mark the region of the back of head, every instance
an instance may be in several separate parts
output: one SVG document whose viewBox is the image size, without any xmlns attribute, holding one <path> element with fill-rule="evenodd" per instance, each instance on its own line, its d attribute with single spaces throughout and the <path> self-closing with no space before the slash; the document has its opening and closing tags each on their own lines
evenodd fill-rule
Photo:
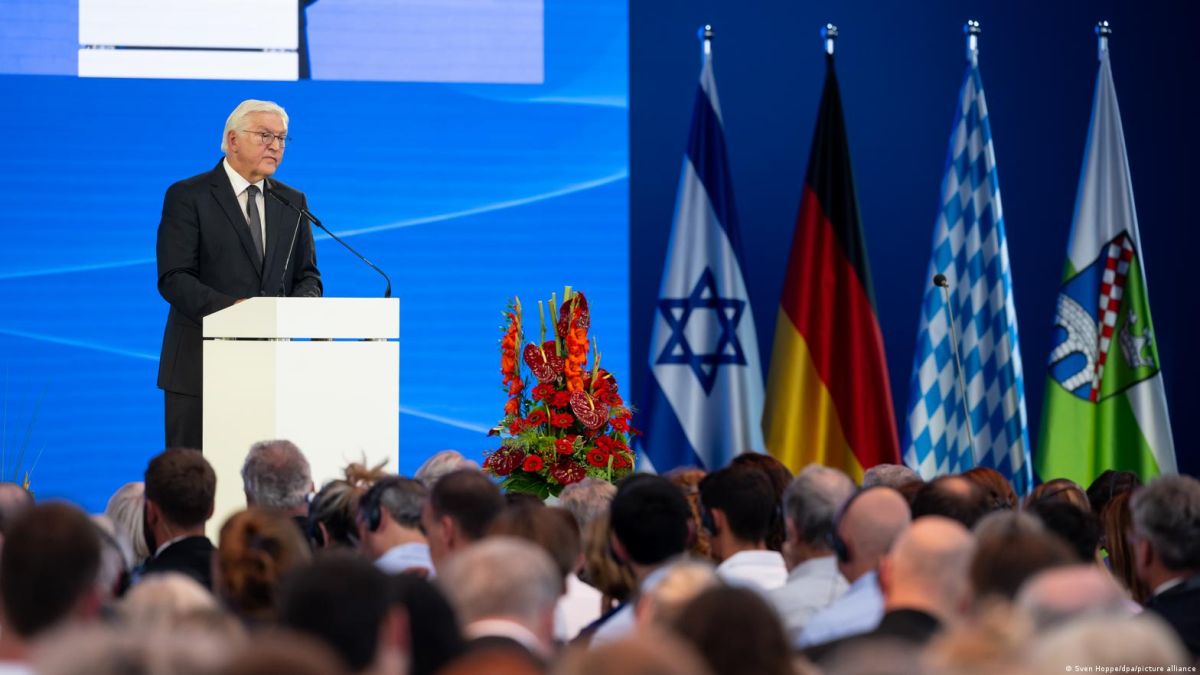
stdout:
<svg viewBox="0 0 1200 675">
<path fill-rule="evenodd" d="M 256 634 L 252 647 L 239 651 L 222 670 L 220 675 L 339 675 L 349 672 L 338 656 L 326 645 L 307 639 L 303 635 L 277 630 Z"/>
<path fill-rule="evenodd" d="M 679 617 L 684 607 L 702 592 L 721 583 L 712 565 L 706 562 L 684 559 L 668 565 L 663 573 L 656 575 L 656 582 L 643 590 L 637 601 L 636 612 L 639 625 L 658 624 L 665 626 L 672 625 Z"/>
<path fill-rule="evenodd" d="M 146 539 L 144 520 L 144 485 L 140 482 L 131 482 L 124 485 L 111 496 L 106 506 L 105 515 L 112 521 L 116 535 L 130 544 L 134 566 L 149 558 L 150 553 Z"/>
<path fill-rule="evenodd" d="M 564 508 L 572 514 L 581 530 L 598 515 L 607 514 L 616 491 L 616 487 L 610 482 L 596 478 L 588 477 L 564 487 L 559 496 L 559 506 Z"/>
<path fill-rule="evenodd" d="M 574 572 L 581 550 L 581 537 L 572 515 L 563 509 L 536 505 L 517 504 L 508 506 L 494 521 L 489 530 L 489 535 L 508 536 L 526 540 L 536 545 L 550 555 L 562 577 L 566 577 Z"/>
<path fill-rule="evenodd" d="M 677 467 L 663 475 L 682 491 L 689 507 L 690 513 L 689 539 L 686 550 L 691 555 L 704 559 L 710 559 L 713 553 L 712 548 L 711 535 L 704 526 L 699 494 L 699 485 L 708 473 L 704 469 L 693 467 Z"/>
<path fill-rule="evenodd" d="M 673 626 L 676 632 L 701 654 L 713 672 L 722 675 L 792 675 L 791 652 L 780 619 L 759 593 L 750 589 L 719 586 L 703 592 L 685 606 Z M 736 627 L 738 640 L 730 639 L 730 627 Z"/>
<path fill-rule="evenodd" d="M 1062 672 L 1078 664 L 1091 665 L 1091 672 L 1128 672 L 1134 664 L 1146 672 L 1165 672 L 1168 667 L 1189 663 L 1188 653 L 1172 629 L 1149 611 L 1133 618 L 1108 616 L 1087 617 L 1067 623 L 1040 636 L 1029 653 L 1029 664 L 1038 672 Z"/>
<path fill-rule="evenodd" d="M 464 645 L 457 618 L 449 602 L 436 586 L 425 579 L 412 574 L 399 574 L 389 577 L 392 603 L 403 607 L 411 619 L 408 623 L 411 637 L 410 675 L 432 675 L 463 651 Z"/>
<path fill-rule="evenodd" d="M 845 503 L 854 492 L 854 483 L 843 471 L 814 464 L 804 467 L 784 492 L 784 513 L 791 522 L 799 539 L 810 547 L 824 547 L 830 538 L 836 515 L 841 504 Z"/>
<path fill-rule="evenodd" d="M 166 520 L 177 527 L 188 528 L 203 525 L 213 513 L 216 477 L 210 464 L 198 450 L 175 448 L 164 451 L 151 460 L 144 474 L 144 488 L 146 500 L 154 503 Z"/>
<path fill-rule="evenodd" d="M 0 481 L 0 537 L 4 536 L 13 522 L 31 508 L 34 504 L 34 497 L 25 487 L 17 483 Z"/>
<path fill-rule="evenodd" d="M 499 489 L 480 471 L 465 469 L 452 472 L 444 476 L 434 485 L 429 495 L 429 506 L 436 517 L 448 516 L 455 521 L 463 534 L 474 540 L 482 539 L 493 519 L 505 508 L 505 500 Z"/>
<path fill-rule="evenodd" d="M 568 654 L 554 671 L 555 675 L 697 675 L 710 675 L 711 671 L 696 650 L 673 633 L 663 629 L 640 630 L 625 639 Z"/>
<path fill-rule="evenodd" d="M 309 561 L 311 555 L 307 544 L 293 521 L 277 511 L 250 507 L 230 517 L 221 528 L 218 549 L 215 556 L 214 590 L 234 612 L 243 617 L 258 620 L 267 620 L 274 617 L 279 585 L 283 577 L 293 569 Z"/>
<path fill-rule="evenodd" d="M 938 515 L 956 520 L 967 528 L 971 528 L 990 510 L 986 495 L 974 482 L 960 476 L 942 476 L 922 486 L 917 492 L 912 504 L 912 517 L 916 519 L 928 515 Z"/>
<path fill-rule="evenodd" d="M 1137 574 L 1135 554 L 1132 542 L 1133 528 L 1130 506 L 1132 492 L 1125 492 L 1117 495 L 1108 501 L 1101 516 L 1101 522 L 1103 535 L 1102 544 L 1108 555 L 1108 561 L 1113 574 L 1119 580 L 1135 602 L 1142 603 L 1147 599 L 1150 590 Z"/>
<path fill-rule="evenodd" d="M 373 531 L 379 529 L 379 524 L 384 513 L 400 526 L 411 529 L 419 529 L 422 506 L 428 495 L 428 491 L 424 484 L 416 480 L 398 476 L 388 476 L 377 481 L 359 500 L 358 512 L 369 530 Z"/>
<path fill-rule="evenodd" d="M 1043 500 L 1031 504 L 1027 512 L 1039 518 L 1048 531 L 1055 534 L 1071 547 L 1079 562 L 1090 562 L 1095 561 L 1101 534 L 1099 519 L 1089 511 L 1083 510 L 1071 502 L 1055 500 Z"/>
<path fill-rule="evenodd" d="M 794 476 L 785 464 L 775 457 L 764 453 L 749 451 L 735 456 L 730 465 L 731 467 L 752 469 L 762 472 L 769 480 L 773 489 L 774 505 L 777 510 L 782 508 L 783 495 Z M 768 549 L 777 551 L 781 550 L 786 533 L 782 518 L 774 518 L 772 522 L 772 526 L 766 537 L 766 542 Z"/>
<path fill-rule="evenodd" d="M 1169 571 L 1200 571 L 1200 480 L 1184 475 L 1164 475 L 1154 479 L 1144 487 L 1134 493 L 1131 499 L 1131 512 L 1136 534 L 1149 541 L 1157 556 Z"/>
<path fill-rule="evenodd" d="M 655 565 L 682 553 L 687 546 L 690 509 L 681 490 L 665 478 L 646 474 L 635 474 L 621 481 L 611 506 L 610 523 L 612 531 L 633 562 L 642 565 Z"/>
<path fill-rule="evenodd" d="M 972 534 L 958 522 L 941 516 L 928 516 L 916 520 L 906 531 L 900 534 L 888 556 L 888 584 L 891 588 L 885 588 L 885 597 L 901 587 L 906 596 L 923 598 L 949 612 L 961 611 L 969 597 L 970 587 L 967 574 L 975 543 Z"/>
<path fill-rule="evenodd" d="M 700 484 L 700 496 L 702 505 L 710 511 L 720 509 L 724 514 L 731 533 L 736 539 L 746 542 L 763 542 L 776 520 L 776 500 L 774 488 L 765 474 L 759 469 L 730 467 L 708 474 Z"/>
<path fill-rule="evenodd" d="M 884 463 L 869 467 L 864 473 L 861 487 L 864 489 L 877 486 L 883 486 L 897 489 L 906 484 L 915 482 L 919 483 L 923 482 L 920 476 L 912 469 L 903 465 Z"/>
<path fill-rule="evenodd" d="M 1052 568 L 1036 574 L 1022 586 L 1016 598 L 1016 605 L 1028 615 L 1038 631 L 1087 615 L 1102 615 L 1127 616 L 1131 614 L 1127 597 L 1110 574 L 1096 564 L 1079 564 Z"/>
<path fill-rule="evenodd" d="M 418 468 L 413 477 L 427 488 L 431 488 L 444 476 L 455 471 L 466 469 L 479 471 L 479 464 L 469 459 L 456 450 L 448 449 L 436 453 L 430 457 Z"/>
<path fill-rule="evenodd" d="M 895 540 L 912 522 L 907 503 L 894 489 L 878 486 L 865 489 L 852 496 L 843 507 L 836 526 L 836 531 L 843 545 L 843 550 L 839 555 L 842 569 L 848 580 L 854 581 L 865 572 L 874 569 L 880 560 L 890 549 Z M 857 574 L 849 574 L 849 570 L 856 570 Z"/>
<path fill-rule="evenodd" d="M 181 573 L 165 572 L 147 576 L 132 588 L 122 599 L 116 610 L 122 624 L 136 631 L 150 632 L 156 630 L 171 631 L 193 614 L 219 610 L 218 601 L 210 592 L 191 577 Z"/>
<path fill-rule="evenodd" d="M 1100 474 L 1089 486 L 1085 492 L 1094 515 L 1100 516 L 1109 501 L 1119 495 L 1131 492 L 1142 485 L 1141 481 L 1137 474 L 1131 471 L 1123 471 L 1108 469 Z"/>
<path fill-rule="evenodd" d="M 285 440 L 270 440 L 256 443 L 251 447 L 244 462 L 241 472 L 248 505 L 289 511 L 305 507 L 313 487 L 309 462 L 299 448 L 292 442 Z"/>
<path fill-rule="evenodd" d="M 1010 482 L 996 469 L 989 467 L 975 467 L 962 473 L 962 477 L 967 479 L 974 483 L 984 494 L 988 511 L 1007 510 L 1016 510 L 1020 504 L 1019 500 Z"/>
<path fill-rule="evenodd" d="M 309 505 L 307 526 L 309 539 L 316 548 L 355 548 L 358 544 L 358 535 L 356 521 L 356 516 L 360 499 L 365 490 L 347 481 L 338 479 L 327 482 L 315 495 Z"/>
<path fill-rule="evenodd" d="M 583 537 L 584 568 L 581 574 L 589 584 L 601 591 L 604 595 L 623 602 L 632 594 L 637 585 L 637 581 L 630 567 L 614 556 L 611 545 L 611 529 L 609 525 L 609 514 L 605 513 L 595 518 L 584 528 Z"/>
<path fill-rule="evenodd" d="M 518 621 L 532 630 L 539 625 L 547 612 L 552 613 L 562 589 L 562 577 L 547 553 L 530 542 L 515 538 L 498 536 L 487 538 L 469 547 L 451 559 L 437 577 L 437 583 L 450 601 L 464 625 L 481 619 L 503 617 Z"/>
<path fill-rule="evenodd" d="M 283 585 L 280 618 L 284 626 L 319 639 L 329 646 L 342 658 L 352 671 L 361 672 L 374 660 L 379 643 L 380 630 L 389 609 L 388 580 L 386 575 L 367 560 L 349 553 L 335 552 L 318 558 L 310 565 L 299 568 L 292 573 Z"/>
<path fill-rule="evenodd" d="M 0 553 L 0 605 L 3 609 L 4 630 L 24 638 L 31 638 L 67 619 L 94 589 L 100 565 L 101 548 L 97 531 L 87 516 L 75 507 L 60 503 L 50 503 L 33 507 L 10 526 Z"/>
<path fill-rule="evenodd" d="M 984 517 L 975 528 L 976 546 L 970 569 L 970 577 L 976 601 L 1013 600 L 1022 584 L 1038 572 L 1054 567 L 1076 563 L 1075 556 L 1060 538 L 1046 531 L 1035 517 L 1019 512 L 997 512 Z"/>
<path fill-rule="evenodd" d="M 1091 510 L 1090 503 L 1086 494 L 1079 485 L 1066 478 L 1057 478 L 1045 482 L 1037 486 L 1027 495 L 1023 504 L 1024 508 L 1028 508 L 1033 504 L 1040 501 L 1067 501 L 1085 510 Z"/>
</svg>

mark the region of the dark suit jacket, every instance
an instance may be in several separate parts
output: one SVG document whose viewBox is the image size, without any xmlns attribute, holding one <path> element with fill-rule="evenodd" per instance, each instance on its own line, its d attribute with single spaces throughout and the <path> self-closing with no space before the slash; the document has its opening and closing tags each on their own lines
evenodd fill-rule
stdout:
<svg viewBox="0 0 1200 675">
<path fill-rule="evenodd" d="M 219 163 L 213 170 L 176 183 L 167 190 L 157 236 L 158 290 L 170 305 L 160 358 L 158 387 L 167 391 L 195 396 L 202 395 L 202 342 L 201 321 L 204 316 L 231 306 L 237 299 L 279 295 L 286 253 L 299 215 L 269 196 L 265 195 L 266 254 L 260 263 L 243 213 L 223 166 Z M 319 297 L 322 291 L 311 229 L 307 221 L 301 223 L 281 295 Z M 279 191 L 290 203 L 307 208 L 304 194 L 269 178 L 265 184 Z"/>
<path fill-rule="evenodd" d="M 1182 583 L 1151 598 L 1146 604 L 1147 609 L 1156 613 L 1172 626 L 1193 656 L 1200 659 L 1200 574 L 1189 578 Z"/>
<path fill-rule="evenodd" d="M 208 589 L 212 590 L 212 572 L 211 568 L 212 558 L 215 548 L 206 536 L 192 536 L 173 543 L 145 563 L 141 572 L 142 577 L 155 573 L 172 572 L 181 573 L 191 577 Z"/>
<path fill-rule="evenodd" d="M 875 629 L 858 635 L 850 636 L 822 644 L 810 647 L 804 651 L 804 655 L 814 663 L 821 664 L 843 650 L 857 648 L 868 648 L 874 640 L 893 640 L 921 646 L 929 642 L 941 627 L 940 621 L 935 617 L 923 611 L 912 609 L 895 609 L 884 614 L 879 624 Z"/>
</svg>

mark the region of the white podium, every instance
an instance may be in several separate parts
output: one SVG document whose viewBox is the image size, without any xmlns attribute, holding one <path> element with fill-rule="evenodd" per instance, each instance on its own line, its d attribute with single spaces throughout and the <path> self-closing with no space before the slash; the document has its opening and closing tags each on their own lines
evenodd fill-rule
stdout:
<svg viewBox="0 0 1200 675">
<path fill-rule="evenodd" d="M 333 298 L 260 298 L 253 298 L 205 317 L 203 324 L 203 452 L 217 474 L 214 517 L 209 521 L 208 532 L 213 541 L 227 517 L 245 506 L 241 468 L 250 445 L 261 440 L 286 439 L 296 443 L 308 458 L 317 489 L 328 479 L 340 477 L 347 462 L 365 460 L 370 466 L 386 459 L 391 470 L 398 469 L 399 391 L 399 299 Z"/>
</svg>

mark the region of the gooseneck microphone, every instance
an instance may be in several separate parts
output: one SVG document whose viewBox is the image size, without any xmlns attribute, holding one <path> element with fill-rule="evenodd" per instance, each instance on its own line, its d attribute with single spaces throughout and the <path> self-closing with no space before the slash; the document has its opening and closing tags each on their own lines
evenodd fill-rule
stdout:
<svg viewBox="0 0 1200 675">
<path fill-rule="evenodd" d="M 392 287 L 391 281 L 387 274 L 322 224 L 311 212 L 304 208 L 294 205 L 274 188 L 268 184 L 265 191 L 285 206 L 297 212 L 302 218 L 306 218 L 340 244 L 385 279 L 387 285 L 383 298 L 390 298 Z M 287 263 L 290 258 L 296 237 L 296 231 L 293 231 L 292 247 L 289 247 L 288 257 L 285 261 L 284 275 L 280 286 L 282 290 L 286 276 Z M 296 230 L 298 231 L 300 221 L 298 218 Z"/>
<path fill-rule="evenodd" d="M 941 273 L 936 273 L 932 280 L 935 286 L 941 287 L 951 335 L 951 343 L 958 383 L 962 398 L 963 408 L 969 440 L 969 445 L 973 459 L 978 457 L 975 449 L 975 440 L 968 399 L 968 395 L 964 379 L 955 320 L 950 298 L 949 283 L 946 276 Z"/>
</svg>

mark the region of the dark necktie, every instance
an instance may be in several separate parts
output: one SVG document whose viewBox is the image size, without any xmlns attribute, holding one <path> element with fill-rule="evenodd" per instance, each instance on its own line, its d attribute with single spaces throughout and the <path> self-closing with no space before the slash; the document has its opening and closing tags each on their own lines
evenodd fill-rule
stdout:
<svg viewBox="0 0 1200 675">
<path fill-rule="evenodd" d="M 258 253 L 260 262 L 265 254 L 265 250 L 263 244 L 262 223 L 256 199 L 260 189 L 255 185 L 250 185 L 247 189 L 247 222 L 255 248 Z"/>
</svg>

